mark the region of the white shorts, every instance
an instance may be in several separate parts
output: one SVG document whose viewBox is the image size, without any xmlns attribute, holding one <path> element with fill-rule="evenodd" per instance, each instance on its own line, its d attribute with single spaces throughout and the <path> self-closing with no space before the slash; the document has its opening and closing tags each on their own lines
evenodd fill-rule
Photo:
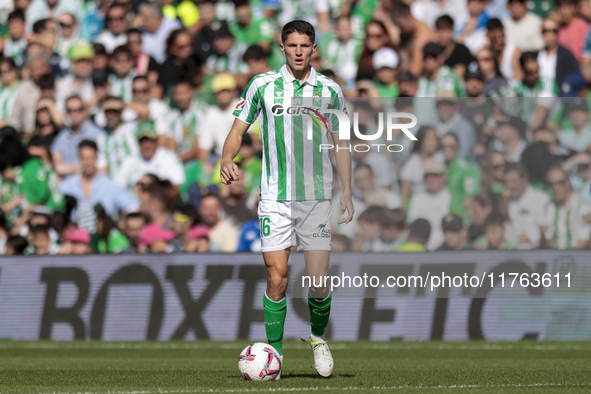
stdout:
<svg viewBox="0 0 591 394">
<path fill-rule="evenodd" d="M 261 200 L 258 207 L 258 212 L 260 223 L 262 252 L 268 252 L 286 249 L 296 245 L 296 234 L 299 241 L 298 251 L 309 251 L 314 250 L 331 251 L 331 228 L 330 224 L 331 212 L 331 203 L 329 199 L 323 200 L 285 201 Z"/>
</svg>

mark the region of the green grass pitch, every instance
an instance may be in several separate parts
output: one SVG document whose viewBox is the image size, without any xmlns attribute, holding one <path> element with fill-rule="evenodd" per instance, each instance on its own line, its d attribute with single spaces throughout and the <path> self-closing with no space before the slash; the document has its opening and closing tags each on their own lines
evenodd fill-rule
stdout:
<svg viewBox="0 0 591 394">
<path fill-rule="evenodd" d="M 0 341 L 0 393 L 101 393 L 120 394 L 179 393 L 317 392 L 326 393 L 445 392 L 454 393 L 545 392 L 591 393 L 591 342 L 329 342 L 335 359 L 335 375 L 328 380 L 315 375 L 311 351 L 307 345 L 290 341 L 285 344 L 282 381 L 254 382 L 242 380 L 237 369 L 238 354 L 249 342 L 217 342 L 205 341 L 183 342 L 33 342 Z"/>
</svg>

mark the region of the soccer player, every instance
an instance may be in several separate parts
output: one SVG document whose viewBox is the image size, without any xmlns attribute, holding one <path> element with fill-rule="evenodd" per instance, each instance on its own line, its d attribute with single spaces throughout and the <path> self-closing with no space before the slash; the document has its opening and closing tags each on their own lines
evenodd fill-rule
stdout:
<svg viewBox="0 0 591 394">
<path fill-rule="evenodd" d="M 232 161 L 240 149 L 242 137 L 253 122 L 261 115 L 261 130 L 264 151 L 261 187 L 261 199 L 258 210 L 261 227 L 262 250 L 267 272 L 267 287 L 263 300 L 266 332 L 269 343 L 276 348 L 283 360 L 282 344 L 287 304 L 285 296 L 288 283 L 288 260 L 294 232 L 304 253 L 308 275 L 319 283 L 320 277 L 327 275 L 331 247 L 330 228 L 330 202 L 332 191 L 332 170 L 328 150 L 320 150 L 320 144 L 331 144 L 335 149 L 336 163 L 342 186 L 341 215 L 348 213 L 338 223 L 350 223 L 354 213 L 351 188 L 351 157 L 348 140 L 339 138 L 336 117 L 325 115 L 329 120 L 326 125 L 313 124 L 313 138 L 307 140 L 302 129 L 305 116 L 288 114 L 288 107 L 309 98 L 321 113 L 323 108 L 346 112 L 342 90 L 337 84 L 317 72 L 310 64 L 311 57 L 317 50 L 314 27 L 306 21 L 295 20 L 288 23 L 282 29 L 280 46 L 287 63 L 279 69 L 255 76 L 247 86 L 234 112 L 236 118 L 224 146 L 220 171 L 222 183 L 229 184 L 238 179 L 238 166 Z M 320 376 L 330 377 L 333 370 L 333 359 L 324 336 L 330 313 L 331 295 L 327 288 L 311 286 L 308 296 L 311 319 L 311 335 L 305 339 L 313 350 L 315 367 Z M 329 98 L 329 104 L 322 98 Z"/>
</svg>

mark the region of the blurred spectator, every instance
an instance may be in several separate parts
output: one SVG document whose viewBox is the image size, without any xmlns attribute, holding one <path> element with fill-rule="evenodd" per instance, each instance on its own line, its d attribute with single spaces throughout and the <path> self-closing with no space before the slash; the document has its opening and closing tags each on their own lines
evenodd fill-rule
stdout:
<svg viewBox="0 0 591 394">
<path fill-rule="evenodd" d="M 540 77 L 550 80 L 555 80 L 561 91 L 563 91 L 562 84 L 566 77 L 573 74 L 579 74 L 579 66 L 578 61 L 570 50 L 560 45 L 557 39 L 558 35 L 558 24 L 554 19 L 547 18 L 543 20 L 542 29 L 542 34 L 544 41 L 544 48 L 538 52 L 537 60 L 540 67 Z"/>
<path fill-rule="evenodd" d="M 213 53 L 213 31 L 211 27 L 215 20 L 215 2 L 212 0 L 203 0 L 196 3 L 199 11 L 199 19 L 195 30 L 199 30 L 193 39 L 193 48 L 203 64 L 209 56 Z"/>
<path fill-rule="evenodd" d="M 423 48 L 423 70 L 422 75 L 418 81 L 418 97 L 436 97 L 440 92 L 445 91 L 451 92 L 454 96 L 459 97 L 464 96 L 463 88 L 461 82 L 458 77 L 451 68 L 445 65 L 441 47 L 437 44 L 433 42 L 429 42 Z"/>
<path fill-rule="evenodd" d="M 29 245 L 26 238 L 20 235 L 12 235 L 7 238 L 6 245 L 4 253 L 4 256 L 23 256 L 25 251 Z"/>
<path fill-rule="evenodd" d="M 334 234 L 332 235 L 331 246 L 331 252 L 334 253 L 342 253 L 351 251 L 351 241 L 347 236 L 340 234 Z"/>
<path fill-rule="evenodd" d="M 98 43 L 93 45 L 93 47 L 95 54 L 92 60 L 93 72 L 93 85 L 96 85 L 95 81 L 95 76 L 99 76 L 106 81 L 110 72 L 109 67 L 109 56 L 104 45 Z"/>
<path fill-rule="evenodd" d="M 128 104 L 126 110 L 123 115 L 127 121 L 137 121 L 148 118 L 154 122 L 154 126 L 159 135 L 159 141 L 161 145 L 166 146 L 167 121 L 168 111 L 168 106 L 162 101 L 151 96 L 149 78 L 145 76 L 137 76 L 133 78 L 132 87 L 132 102 Z"/>
<path fill-rule="evenodd" d="M 92 60 L 95 54 L 91 45 L 75 44 L 69 51 L 69 58 L 72 63 L 72 73 L 65 76 L 56 82 L 56 101 L 59 107 L 63 109 L 64 103 L 66 98 L 74 94 L 79 96 L 86 102 L 91 100 L 95 94 L 91 79 L 93 71 L 92 64 Z"/>
<path fill-rule="evenodd" d="M 273 39 L 273 26 L 270 20 L 263 17 L 256 17 L 251 9 L 251 5 L 249 0 L 234 0 L 234 4 L 236 16 L 236 20 L 229 26 L 232 33 L 237 39 L 237 41 L 242 43 L 247 46 L 254 45 L 259 45 L 269 53 Z"/>
<path fill-rule="evenodd" d="M 533 51 L 538 50 L 543 47 L 543 42 L 541 34 L 541 28 L 542 22 L 541 17 L 527 10 L 526 0 L 507 0 L 507 7 L 512 17 L 503 19 L 506 35 L 523 51 Z"/>
<path fill-rule="evenodd" d="M 484 249 L 486 246 L 486 238 L 484 235 L 484 223 L 487 217 L 493 212 L 494 206 L 493 198 L 490 193 L 484 192 L 477 195 L 474 199 L 469 210 L 469 216 L 471 223 L 468 229 L 468 241 L 477 249 Z"/>
<path fill-rule="evenodd" d="M 170 253 L 174 252 L 174 248 L 170 244 L 170 242 L 175 236 L 174 232 L 163 228 L 160 224 L 152 223 L 147 225 L 140 231 L 139 240 L 140 249 L 150 253 Z"/>
<path fill-rule="evenodd" d="M 472 123 L 465 119 L 459 111 L 459 106 L 452 92 L 442 91 L 438 93 L 436 100 L 436 108 L 438 116 L 438 122 L 435 127 L 440 137 L 448 133 L 454 134 L 463 143 L 459 147 L 458 155 L 462 158 L 468 161 L 474 161 L 473 149 L 477 142 L 477 134 Z"/>
<path fill-rule="evenodd" d="M 132 86 L 133 80 L 136 75 L 134 68 L 134 64 L 130 49 L 125 45 L 115 47 L 109 61 L 110 66 L 113 71 L 109 78 L 110 87 L 109 94 L 119 98 L 125 102 L 129 102 L 132 101 Z"/>
<path fill-rule="evenodd" d="M 135 28 L 126 30 L 127 44 L 131 53 L 134 64 L 134 70 L 137 75 L 146 75 L 152 71 L 158 73 L 158 65 L 153 57 L 142 51 L 142 34 L 140 30 Z"/>
<path fill-rule="evenodd" d="M 484 158 L 482 164 L 482 190 L 485 192 L 489 192 L 497 194 L 501 194 L 505 188 L 504 181 L 505 176 L 504 173 L 507 160 L 505 156 L 502 152 L 495 150 L 491 150 Z"/>
<path fill-rule="evenodd" d="M 248 202 L 249 196 L 246 191 L 244 185 L 244 170 L 238 167 L 239 179 L 222 189 L 220 194 L 221 198 L 222 208 L 228 219 L 238 226 L 256 218 L 256 213 L 248 207 Z"/>
<path fill-rule="evenodd" d="M 507 235 L 507 239 L 519 249 L 532 249 L 538 247 L 540 243 L 542 234 L 540 228 L 541 224 L 543 224 L 544 208 L 549 201 L 548 195 L 542 191 L 534 189 L 529 183 L 529 178 L 523 166 L 517 163 L 508 163 L 505 167 L 505 195 L 508 199 L 508 211 L 510 222 L 510 234 Z"/>
<path fill-rule="evenodd" d="M 359 58 L 357 75 L 357 79 L 370 79 L 373 75 L 374 71 L 373 63 L 374 53 L 380 49 L 386 47 L 393 49 L 394 45 L 390 37 L 389 36 L 386 28 L 382 22 L 376 20 L 372 20 L 367 25 L 365 29 L 365 41 Z"/>
<path fill-rule="evenodd" d="M 362 49 L 362 43 L 356 38 L 353 35 L 350 16 L 346 15 L 341 15 L 335 21 L 335 34 L 331 39 L 324 42 L 321 39 L 320 46 L 324 54 L 326 68 L 334 70 L 337 75 L 347 82 L 352 82 L 356 77 L 359 59 Z M 388 57 L 385 61 L 385 64 L 394 69 L 398 66 L 398 58 L 396 54 L 396 65 L 388 65 L 390 62 Z M 376 53 L 373 54 L 373 66 L 376 71 L 381 67 L 376 67 Z"/>
<path fill-rule="evenodd" d="M 249 68 L 242 61 L 242 57 L 247 47 L 242 43 L 236 42 L 235 38 L 230 30 L 226 21 L 217 21 L 211 24 L 211 30 L 213 53 L 207 58 L 206 65 L 210 72 L 214 73 L 219 72 L 228 72 L 232 74 L 247 73 Z"/>
<path fill-rule="evenodd" d="M 257 153 L 255 149 L 253 139 L 249 133 L 247 133 L 242 136 L 241 146 L 239 151 L 240 161 L 240 165 L 244 171 L 244 185 L 248 193 L 250 193 L 254 190 L 260 188 L 260 176 L 262 169 L 262 160 L 255 154 Z"/>
<path fill-rule="evenodd" d="M 81 7 L 76 1 L 72 0 L 32 0 L 26 10 L 27 31 L 31 31 L 34 23 L 40 20 L 56 18 L 65 13 L 70 13 L 76 17 L 79 21 L 81 14 Z"/>
<path fill-rule="evenodd" d="M 573 193 L 572 185 L 566 173 L 562 168 L 557 166 L 549 169 L 547 173 L 547 182 L 552 193 L 552 201 L 547 204 L 545 208 L 545 226 L 542 227 L 547 244 L 554 249 L 564 250 L 567 249 L 587 249 L 591 233 L 591 228 L 590 224 L 591 220 L 591 206 L 581 201 L 577 195 Z"/>
<path fill-rule="evenodd" d="M 19 10 L 14 10 L 9 14 L 7 19 L 9 36 L 5 39 L 4 44 L 3 54 L 5 58 L 12 58 L 17 66 L 20 67 L 24 64 L 24 53 L 28 44 L 25 27 L 25 16 L 23 12 Z"/>
<path fill-rule="evenodd" d="M 83 255 L 92 253 L 91 241 L 91 237 L 89 233 L 83 229 L 77 228 L 72 228 L 66 232 L 64 239 L 65 243 L 68 244 L 68 254 L 75 255 Z"/>
<path fill-rule="evenodd" d="M 166 55 L 166 41 L 172 31 L 182 27 L 181 23 L 177 20 L 164 18 L 161 6 L 157 3 L 142 3 L 139 8 L 139 16 L 141 17 L 143 25 L 143 51 L 153 57 L 158 63 L 163 63 Z"/>
<path fill-rule="evenodd" d="M 210 251 L 209 227 L 202 225 L 197 225 L 190 230 L 187 237 L 187 241 L 185 245 L 186 252 L 191 253 L 205 253 Z"/>
<path fill-rule="evenodd" d="M 29 232 L 30 236 L 29 254 L 38 255 L 55 255 L 58 253 L 59 247 L 56 243 L 52 242 L 49 233 L 51 228 L 47 225 L 37 225 L 30 228 Z"/>
<path fill-rule="evenodd" d="M 527 125 L 519 117 L 510 117 L 508 120 L 499 124 L 496 133 L 497 137 L 494 144 L 495 149 L 504 153 L 507 161 L 512 162 L 520 162 L 521 156 L 527 145 L 525 138 Z"/>
<path fill-rule="evenodd" d="M 377 206 L 370 206 L 361 213 L 357 221 L 358 233 L 359 236 L 354 240 L 353 250 L 359 252 L 382 252 L 387 251 L 387 247 L 380 238 L 382 217 L 385 210 L 383 207 Z"/>
<path fill-rule="evenodd" d="M 360 164 L 355 167 L 353 174 L 353 177 L 356 188 L 359 192 L 359 196 L 368 206 L 373 205 L 384 207 L 392 209 L 401 207 L 401 199 L 397 194 L 385 189 L 375 187 L 375 178 L 371 166 L 367 164 Z"/>
<path fill-rule="evenodd" d="M 463 0 L 442 1 L 440 0 L 431 0 L 429 1 L 420 1 L 412 3 L 412 13 L 417 19 L 422 21 L 432 28 L 434 27 L 437 18 L 442 15 L 451 15 L 456 25 L 461 26 L 465 25 L 469 19 L 468 8 Z"/>
<path fill-rule="evenodd" d="M 26 61 L 30 76 L 30 79 L 22 82 L 15 94 L 13 108 L 8 119 L 8 124 L 20 132 L 29 133 L 33 133 L 35 126 L 35 114 L 36 108 L 30 103 L 37 102 L 41 97 L 41 90 L 37 84 L 42 76 L 48 74 L 51 70 L 49 59 L 46 54 L 37 54 L 28 56 Z"/>
<path fill-rule="evenodd" d="M 475 53 L 486 45 L 486 24 L 489 18 L 486 9 L 489 4 L 489 0 L 467 0 L 467 6 L 469 14 L 469 18 L 464 25 L 459 25 L 457 30 L 460 31 L 458 38 L 458 42 L 465 44 L 468 49 L 473 53 Z"/>
<path fill-rule="evenodd" d="M 488 216 L 484 222 L 484 229 L 487 242 L 486 250 L 515 250 L 516 248 L 514 244 L 505 238 L 506 228 L 505 218 L 500 213 L 494 212 Z"/>
<path fill-rule="evenodd" d="M 418 92 L 418 81 L 417 77 L 410 72 L 406 71 L 407 72 L 402 72 L 398 74 L 398 83 L 399 95 L 402 97 L 415 97 Z"/>
<path fill-rule="evenodd" d="M 520 80 L 523 76 L 519 64 L 519 59 L 522 52 L 514 42 L 513 40 L 507 41 L 503 24 L 498 18 L 493 18 L 488 20 L 486 25 L 487 29 L 487 36 L 490 48 L 496 52 L 497 56 L 497 62 L 499 65 L 500 74 L 510 82 Z"/>
<path fill-rule="evenodd" d="M 400 189 L 403 206 L 406 206 L 411 194 L 415 192 L 419 192 L 424 190 L 424 172 L 423 167 L 425 162 L 432 159 L 443 162 L 444 158 L 439 149 L 440 142 L 436 132 L 432 127 L 422 126 L 416 135 L 417 140 L 413 146 L 411 155 L 405 163 L 400 172 L 401 185 Z"/>
<path fill-rule="evenodd" d="M 572 124 L 572 128 L 566 128 L 559 132 L 558 138 L 561 144 L 574 151 L 581 152 L 591 149 L 591 123 L 589 123 L 589 107 L 586 100 L 577 98 L 570 101 L 566 102 L 565 106 L 570 120 Z"/>
<path fill-rule="evenodd" d="M 445 65 L 453 69 L 460 78 L 463 76 L 468 64 L 474 59 L 469 49 L 461 43 L 457 42 L 453 39 L 454 33 L 454 20 L 448 15 L 442 15 L 435 21 L 435 42 L 441 46 L 443 55 L 445 60 L 444 66 Z M 472 0 L 467 3 L 469 4 L 475 2 L 480 3 L 480 0 Z"/>
<path fill-rule="evenodd" d="M 441 146 L 448 172 L 448 181 L 447 185 L 452 197 L 450 211 L 458 215 L 463 216 L 467 209 L 471 204 L 472 198 L 478 194 L 480 190 L 480 180 L 478 168 L 463 158 L 458 156 L 460 148 L 460 140 L 456 134 L 448 133 L 441 138 Z"/>
<path fill-rule="evenodd" d="M 118 229 L 116 224 L 112 217 L 113 213 L 109 215 L 100 202 L 95 208 L 97 218 L 96 225 L 96 232 L 93 236 L 93 246 L 96 251 L 101 254 L 114 254 L 121 253 L 129 249 L 130 245 L 129 242 L 123 233 Z"/>
<path fill-rule="evenodd" d="M 422 252 L 427 251 L 426 245 L 430 237 L 431 231 L 431 227 L 429 221 L 419 218 L 412 222 L 409 227 L 409 232 L 407 240 L 398 248 L 397 252 Z"/>
<path fill-rule="evenodd" d="M 56 44 L 56 52 L 60 57 L 60 67 L 65 70 L 69 70 L 70 62 L 69 56 L 71 48 L 76 45 L 89 46 L 91 43 L 81 38 L 79 34 L 79 27 L 77 21 L 76 16 L 71 13 L 63 13 L 56 18 L 56 22 L 60 25 L 60 29 Z"/>
<path fill-rule="evenodd" d="M 198 216 L 196 208 L 190 204 L 184 204 L 176 207 L 173 213 L 173 219 L 171 223 L 171 226 L 176 236 L 171 242 L 177 251 L 185 251 L 188 241 L 188 237 L 191 229 L 195 224 L 197 216 Z"/>
<path fill-rule="evenodd" d="M 77 207 L 72 213 L 72 221 L 77 223 L 79 227 L 91 233 L 96 231 L 97 214 L 95 208 L 97 204 L 101 205 L 109 216 L 115 215 L 119 210 L 131 211 L 137 208 L 139 202 L 131 197 L 104 174 L 98 171 L 97 164 L 98 159 L 97 144 L 89 140 L 83 140 L 79 145 L 79 158 L 81 174 L 72 175 L 61 184 L 60 191 L 77 199 Z"/>
<path fill-rule="evenodd" d="M 29 143 L 29 151 L 32 155 L 42 157 L 38 154 L 34 154 L 31 150 L 32 146 L 42 146 L 49 150 L 55 138 L 60 130 L 65 126 L 61 115 L 57 108 L 53 99 L 43 98 L 38 101 L 36 108 L 36 117 L 35 128 L 31 136 Z"/>
<path fill-rule="evenodd" d="M 146 174 L 153 174 L 157 176 L 162 180 L 168 180 L 177 187 L 185 183 L 185 173 L 182 164 L 177 156 L 171 151 L 163 147 L 158 147 L 158 134 L 152 121 L 143 121 L 139 126 L 135 134 L 139 144 L 140 156 L 132 156 L 125 159 L 118 173 L 114 175 L 113 180 L 120 187 L 133 195 L 133 188 L 140 178 Z"/>
<path fill-rule="evenodd" d="M 195 99 L 195 86 L 190 80 L 182 79 L 174 83 L 172 97 L 176 106 L 170 109 L 168 116 L 168 122 L 169 126 L 168 130 L 167 147 L 177 153 L 180 157 L 183 163 L 189 162 L 197 159 L 199 143 L 197 137 L 200 133 L 202 125 L 204 110 Z"/>
<path fill-rule="evenodd" d="M 386 246 L 385 251 L 395 252 L 407 240 L 408 232 L 406 222 L 406 215 L 404 210 L 400 208 L 388 209 L 384 211 L 381 220 L 381 234 L 382 240 Z"/>
<path fill-rule="evenodd" d="M 561 25 L 558 34 L 558 43 L 570 51 L 575 57 L 578 63 L 581 61 L 581 57 L 582 51 L 585 46 L 585 39 L 586 35 L 589 30 L 589 22 L 578 16 L 579 8 L 579 0 L 555 0 L 556 10 L 560 20 Z"/>
<path fill-rule="evenodd" d="M 209 229 L 210 241 L 215 244 L 216 249 L 219 248 L 219 251 L 226 252 L 235 252 L 237 248 L 238 235 L 238 228 L 228 220 L 221 217 L 223 212 L 220 197 L 216 195 L 211 194 L 202 197 L 200 205 L 198 209 L 203 222 Z"/>
<path fill-rule="evenodd" d="M 151 222 L 163 227 L 166 230 L 172 230 L 172 211 L 177 202 L 171 199 L 171 192 L 172 186 L 170 182 L 160 181 L 158 183 L 154 183 L 147 187 L 148 196 L 149 195 L 146 206 L 146 212 Z"/>
<path fill-rule="evenodd" d="M 102 169 L 106 168 L 108 175 L 113 176 L 120 171 L 124 161 L 128 157 L 134 157 L 139 156 L 139 146 L 134 134 L 136 126 L 136 122 L 129 122 L 123 123 L 122 118 L 122 113 L 125 105 L 120 98 L 108 95 L 102 103 L 101 108 L 104 112 L 106 120 L 105 134 L 101 134 L 97 139 L 97 144 L 99 148 L 99 159 L 98 166 Z"/>
<path fill-rule="evenodd" d="M 124 5 L 120 3 L 113 3 L 107 11 L 105 20 L 106 22 L 106 29 L 101 32 L 95 39 L 94 42 L 103 45 L 108 53 L 112 53 L 115 48 L 127 44 L 127 38 L 126 34 L 127 26 L 127 11 Z"/>
<path fill-rule="evenodd" d="M 463 222 L 460 216 L 453 214 L 447 214 L 442 220 L 441 227 L 444 234 L 444 241 L 442 245 L 435 250 L 440 251 L 448 251 L 471 250 L 475 249 L 467 242 L 467 231 L 463 226 Z"/>
<path fill-rule="evenodd" d="M 104 132 L 89 120 L 85 104 L 80 96 L 74 95 L 69 97 L 65 101 L 65 110 L 69 127 L 63 129 L 55 138 L 51 146 L 51 151 L 56 171 L 60 176 L 64 176 L 76 173 L 80 171 L 80 167 L 78 159 L 78 146 L 81 141 L 86 140 L 96 141 Z"/>
<path fill-rule="evenodd" d="M 351 144 L 353 148 L 352 157 L 352 162 L 353 168 L 360 164 L 367 164 L 370 166 L 375 177 L 375 188 L 382 188 L 387 190 L 391 190 L 398 186 L 396 177 L 397 175 L 391 170 L 392 166 L 387 157 L 383 154 L 381 154 L 374 150 L 366 150 L 365 148 L 357 146 L 364 144 L 366 142 L 354 136 L 351 141 Z M 353 184 L 353 192 L 356 196 L 359 192 Z"/>
<path fill-rule="evenodd" d="M 373 67 L 375 71 L 374 85 L 381 98 L 393 98 L 399 96 L 399 91 L 396 77 L 396 73 L 399 63 L 399 59 L 397 54 L 392 48 L 382 48 L 374 53 L 373 60 Z"/>
<path fill-rule="evenodd" d="M 484 85 L 481 92 L 485 95 L 489 95 L 491 92 L 500 90 L 503 87 L 507 85 L 507 81 L 501 73 L 498 61 L 491 49 L 487 48 L 482 48 L 476 55 L 477 64 L 483 75 Z"/>
<path fill-rule="evenodd" d="M 442 219 L 450 212 L 451 202 L 451 194 L 446 185 L 447 181 L 446 168 L 444 164 L 436 160 L 432 159 L 424 162 L 424 173 L 425 191 L 417 193 L 411 199 L 408 210 L 408 221 L 412 223 L 415 219 L 422 218 L 428 220 L 431 228 L 431 234 L 426 245 L 428 250 L 434 250 L 442 244 L 444 239 L 444 235 L 441 227 Z"/>
<path fill-rule="evenodd" d="M 248 78 L 252 78 L 257 75 L 265 73 L 271 70 L 268 60 L 268 56 L 264 49 L 258 45 L 253 45 L 248 47 L 244 54 L 242 59 L 244 63 L 248 66 Z"/>
<path fill-rule="evenodd" d="M 18 91 L 21 82 L 18 75 L 19 69 L 12 58 L 2 58 L 0 61 L 0 74 L 1 78 L 0 95 L 0 123 L 3 127 L 8 123 L 8 119 L 12 112 L 16 96 L 16 92 Z"/>
<path fill-rule="evenodd" d="M 167 56 L 166 60 L 158 67 L 158 83 L 165 92 L 169 92 L 174 82 L 183 78 L 188 78 L 200 72 L 201 66 L 201 62 L 194 52 L 191 42 L 191 35 L 187 29 L 178 29 L 172 31 L 166 40 Z"/>
<path fill-rule="evenodd" d="M 129 248 L 126 252 L 134 253 L 138 253 L 139 241 L 139 236 L 142 229 L 143 229 L 147 222 L 145 217 L 142 213 L 138 212 L 131 212 L 126 215 L 125 220 L 124 234 L 127 238 L 129 242 Z"/>
</svg>

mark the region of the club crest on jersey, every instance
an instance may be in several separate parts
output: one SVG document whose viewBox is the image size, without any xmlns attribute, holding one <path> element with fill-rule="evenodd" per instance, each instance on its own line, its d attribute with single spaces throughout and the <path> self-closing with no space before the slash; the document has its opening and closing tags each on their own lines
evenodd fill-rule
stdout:
<svg viewBox="0 0 591 394">
<path fill-rule="evenodd" d="M 275 97 L 283 97 L 283 91 L 279 90 L 277 91 L 275 91 Z"/>
<path fill-rule="evenodd" d="M 241 98 L 237 104 L 236 108 L 234 109 L 237 110 L 241 110 L 243 107 L 245 103 L 245 99 L 243 98 Z"/>
</svg>

